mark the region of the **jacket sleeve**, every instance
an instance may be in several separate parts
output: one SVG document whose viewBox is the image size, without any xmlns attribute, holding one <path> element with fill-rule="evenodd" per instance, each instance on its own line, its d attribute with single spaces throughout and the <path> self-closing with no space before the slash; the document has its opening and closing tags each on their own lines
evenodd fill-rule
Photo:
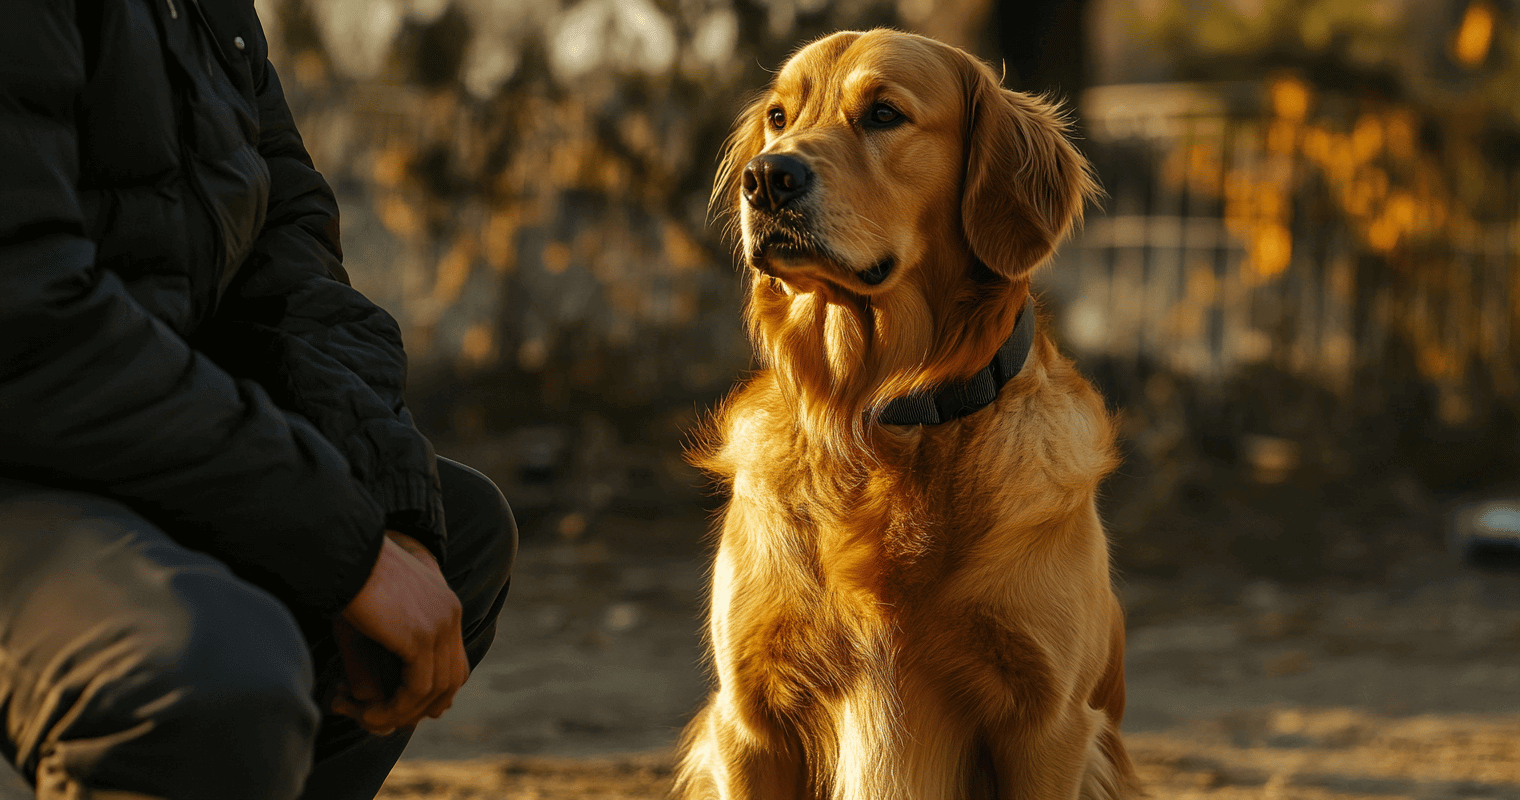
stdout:
<svg viewBox="0 0 1520 800">
<path fill-rule="evenodd" d="M 94 244 L 86 237 L 78 192 L 78 138 L 72 112 L 86 82 L 82 45 L 71 15 L 75 4 L 50 0 L 19 0 L 6 5 L 6 24 L 0 26 L 0 178 L 0 476 L 103 494 L 132 506 L 187 544 L 214 555 L 288 604 L 332 614 L 344 607 L 369 576 L 383 539 L 381 510 L 351 475 L 342 455 L 306 419 L 282 411 L 254 381 L 236 380 L 136 304 L 114 273 L 96 267 Z"/>
<path fill-rule="evenodd" d="M 387 526 L 415 536 L 442 559 L 445 539 L 444 514 L 434 451 L 417 429 L 402 399 L 407 365 L 399 329 L 393 318 L 350 286 L 341 261 L 337 205 L 331 188 L 314 168 L 292 118 L 275 71 L 265 56 L 267 48 L 255 19 L 248 55 L 253 64 L 261 130 L 259 149 L 269 167 L 271 190 L 266 223 L 245 263 L 223 297 L 206 339 L 208 350 L 236 372 L 253 378 L 270 389 L 276 403 L 309 419 L 346 457 L 355 475 L 385 512 Z"/>
</svg>

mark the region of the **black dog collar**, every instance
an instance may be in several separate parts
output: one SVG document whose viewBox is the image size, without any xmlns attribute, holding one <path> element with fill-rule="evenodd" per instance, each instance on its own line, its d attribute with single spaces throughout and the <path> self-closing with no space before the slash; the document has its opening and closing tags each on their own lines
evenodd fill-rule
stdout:
<svg viewBox="0 0 1520 800">
<path fill-rule="evenodd" d="M 915 393 L 894 399 L 885 406 L 877 418 L 882 424 L 903 425 L 937 424 L 969 415 L 993 403 L 1003 385 L 1020 373 L 1032 348 L 1035 331 L 1034 302 L 1031 294 L 1009 338 L 998 351 L 991 363 L 967 380 L 946 385 L 933 394 Z"/>
</svg>

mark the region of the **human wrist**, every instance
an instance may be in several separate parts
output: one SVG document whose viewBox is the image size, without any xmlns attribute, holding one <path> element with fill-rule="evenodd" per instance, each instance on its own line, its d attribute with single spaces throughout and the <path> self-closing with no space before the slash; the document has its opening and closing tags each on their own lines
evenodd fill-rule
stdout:
<svg viewBox="0 0 1520 800">
<path fill-rule="evenodd" d="M 431 551 L 417 539 L 407 534 L 394 530 L 386 529 L 385 536 L 412 556 L 425 561 L 435 566 L 439 565 L 437 559 Z"/>
</svg>

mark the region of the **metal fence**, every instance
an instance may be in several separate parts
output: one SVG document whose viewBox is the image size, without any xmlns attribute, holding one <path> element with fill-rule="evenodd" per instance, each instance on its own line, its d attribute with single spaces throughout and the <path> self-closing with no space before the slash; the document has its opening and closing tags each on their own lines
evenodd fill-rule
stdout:
<svg viewBox="0 0 1520 800">
<path fill-rule="evenodd" d="M 1440 424 L 1480 427 L 1493 407 L 1517 397 L 1516 338 L 1520 298 L 1515 273 L 1520 214 L 1513 160 L 1520 156 L 1502 131 L 1479 119 L 1424 113 L 1381 100 L 1320 93 L 1294 77 L 1256 84 L 1111 86 L 1089 90 L 1080 103 L 1087 150 L 1097 166 L 1109 195 L 1043 278 L 1060 311 L 1065 342 L 1080 354 L 1105 357 L 1120 381 L 1157 368 L 1190 379 L 1204 391 L 1223 390 L 1251 371 L 1312 382 L 1332 393 L 1348 420 L 1391 385 L 1414 383 L 1429 389 Z"/>
</svg>

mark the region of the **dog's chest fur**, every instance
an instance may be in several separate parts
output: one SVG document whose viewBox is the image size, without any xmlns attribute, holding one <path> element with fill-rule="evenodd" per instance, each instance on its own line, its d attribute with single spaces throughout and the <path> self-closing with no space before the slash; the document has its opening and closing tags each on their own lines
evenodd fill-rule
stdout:
<svg viewBox="0 0 1520 800">
<path fill-rule="evenodd" d="M 867 593 L 884 606 L 899 606 L 912 581 L 922 581 L 946 569 L 951 555 L 948 508 L 975 493 L 977 487 L 956 481 L 954 471 L 942 463 L 946 443 L 932 443 L 920 435 L 869 455 L 862 453 L 853 458 L 839 456 L 809 440 L 803 428 L 760 408 L 776 407 L 767 401 L 733 417 L 724 451 L 733 455 L 731 481 L 733 496 L 730 512 L 761 517 L 778 538 L 806 544 L 788 557 L 808 562 L 807 569 L 830 591 Z"/>
<path fill-rule="evenodd" d="M 1111 464 L 1111 433 L 1096 395 L 1078 395 L 1010 384 L 1011 396 L 973 420 L 878 436 L 875 455 L 843 460 L 811 440 L 787 409 L 773 374 L 765 373 L 733 397 L 720 418 L 720 444 L 702 464 L 731 486 L 732 496 L 726 514 L 714 592 L 714 635 L 743 643 L 729 669 L 784 717 L 845 692 L 869 670 L 912 668 L 916 653 L 944 649 L 946 636 L 960 641 L 953 649 L 974 656 L 954 669 L 966 679 L 988 671 L 1007 672 L 997 661 L 1010 650 L 1029 654 L 1016 668 L 1023 675 L 997 674 L 988 680 L 1023 680 L 1040 671 L 1039 633 L 988 628 L 1000 609 L 1020 602 L 1018 587 L 1001 580 L 965 580 L 967 572 L 1037 575 L 1046 551 L 1073 545 L 1102 548 L 1088 537 L 1067 542 L 1058 537 L 1066 518 L 1090 514 L 1093 488 Z M 1029 529 L 1042 519 L 1055 534 L 1047 541 L 1024 541 L 1012 549 L 999 539 L 1008 529 Z M 1029 381 L 1064 383 L 1077 377 L 1058 356 L 1053 375 L 1042 368 Z M 1061 448 L 1033 438 L 1045 430 L 1091 431 L 1087 438 L 1067 436 Z M 898 685 L 912 676 L 874 676 Z M 924 640 L 906 640 L 905 631 Z"/>
</svg>

